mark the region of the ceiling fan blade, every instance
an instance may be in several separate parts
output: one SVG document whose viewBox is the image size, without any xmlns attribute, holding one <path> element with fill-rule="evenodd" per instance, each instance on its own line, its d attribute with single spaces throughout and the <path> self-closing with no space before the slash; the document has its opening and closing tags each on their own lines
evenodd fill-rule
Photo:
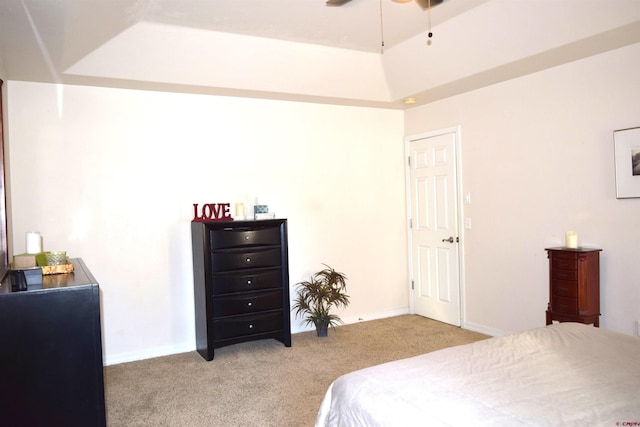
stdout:
<svg viewBox="0 0 640 427">
<path fill-rule="evenodd" d="M 416 1 L 420 6 L 424 11 L 430 7 L 432 8 L 442 3 L 445 0 L 416 0 Z"/>
<path fill-rule="evenodd" d="M 352 0 L 327 0 L 326 2 L 326 6 L 340 6 Z"/>
</svg>

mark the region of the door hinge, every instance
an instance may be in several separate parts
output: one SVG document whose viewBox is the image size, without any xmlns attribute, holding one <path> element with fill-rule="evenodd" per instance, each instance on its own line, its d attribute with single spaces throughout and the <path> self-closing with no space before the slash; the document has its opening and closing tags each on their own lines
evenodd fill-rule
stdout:
<svg viewBox="0 0 640 427">
<path fill-rule="evenodd" d="M 410 218 L 409 221 L 409 228 L 412 229 L 413 227 L 412 222 L 412 218 Z"/>
<path fill-rule="evenodd" d="M 411 165 L 411 157 L 409 156 L 407 158 L 409 168 Z"/>
<path fill-rule="evenodd" d="M 414 282 L 412 279 L 411 284 L 411 289 L 414 290 Z"/>
</svg>

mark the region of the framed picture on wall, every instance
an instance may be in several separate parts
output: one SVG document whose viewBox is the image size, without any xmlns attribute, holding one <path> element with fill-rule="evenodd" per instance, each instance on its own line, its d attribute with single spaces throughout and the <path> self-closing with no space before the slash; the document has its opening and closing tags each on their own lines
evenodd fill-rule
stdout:
<svg viewBox="0 0 640 427">
<path fill-rule="evenodd" d="M 640 127 L 636 128 L 624 129 L 614 131 L 614 146 L 615 164 L 616 186 L 616 198 L 636 198 L 640 197 Z"/>
</svg>

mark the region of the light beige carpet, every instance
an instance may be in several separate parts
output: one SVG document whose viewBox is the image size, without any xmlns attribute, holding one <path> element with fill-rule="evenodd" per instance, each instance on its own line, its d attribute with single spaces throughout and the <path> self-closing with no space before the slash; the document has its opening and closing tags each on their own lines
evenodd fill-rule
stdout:
<svg viewBox="0 0 640 427">
<path fill-rule="evenodd" d="M 476 341 L 487 337 L 481 334 L 465 330 L 415 315 L 406 315 L 342 326 L 329 330 L 329 338 L 317 338 L 314 331 L 292 335 L 292 347 L 287 348 L 275 340 L 260 340 L 216 349 L 214 361 L 208 362 L 193 352 L 105 367 L 105 386 L 108 427 L 144 426 L 213 427 L 291 426 L 296 427 L 313 426 L 319 406 L 330 383 L 340 375 L 359 369 L 448 347 Z"/>
</svg>

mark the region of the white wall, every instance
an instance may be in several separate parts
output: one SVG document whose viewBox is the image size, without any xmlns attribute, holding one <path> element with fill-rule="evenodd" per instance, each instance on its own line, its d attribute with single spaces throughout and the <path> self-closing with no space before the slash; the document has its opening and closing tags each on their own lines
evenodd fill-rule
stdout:
<svg viewBox="0 0 640 427">
<path fill-rule="evenodd" d="M 6 88 L 10 173 L 15 254 L 24 251 L 24 232 L 36 229 L 44 233 L 46 250 L 66 249 L 72 257 L 83 257 L 102 287 L 105 359 L 107 364 L 194 349 L 190 228 L 193 203 L 233 202 L 258 196 L 282 217 L 289 218 L 291 284 L 303 279 L 325 262 L 348 274 L 352 306 L 338 313 L 348 322 L 399 313 L 408 310 L 404 184 L 403 136 L 459 125 L 462 132 L 463 191 L 471 193 L 473 204 L 463 207 L 474 228 L 464 232 L 465 264 L 465 327 L 503 334 L 542 325 L 548 296 L 547 247 L 562 244 L 565 230 L 578 230 L 581 245 L 601 247 L 602 327 L 632 334 L 640 316 L 640 292 L 634 269 L 640 249 L 640 229 L 636 226 L 640 199 L 615 199 L 612 130 L 640 126 L 640 84 L 634 73 L 640 66 L 640 45 L 635 45 L 406 111 L 403 133 L 403 112 L 374 109 L 8 81 Z M 303 330 L 295 320 L 294 331 Z"/>
<path fill-rule="evenodd" d="M 44 84 L 9 81 L 8 90 L 10 130 L 9 134 L 13 211 L 14 253 L 24 252 L 24 232 L 35 230 L 43 233 L 45 250 L 66 250 L 71 257 L 82 257 L 102 286 L 105 362 L 111 363 L 195 349 L 190 229 L 194 203 L 252 201 L 256 196 L 280 217 L 289 218 L 290 284 L 299 282 L 326 263 L 347 274 L 351 306 L 338 313 L 347 321 L 383 316 L 408 311 L 403 150 L 403 113 L 399 111 L 286 102 Z M 293 331 L 302 330 L 297 319 L 293 323 Z"/>
<path fill-rule="evenodd" d="M 636 335 L 636 320 L 640 318 L 640 287 L 637 270 L 640 253 L 640 199 L 616 199 L 613 148 L 613 130 L 640 126 L 640 81 L 640 44 L 631 46 L 409 110 L 406 115 L 406 134 L 410 135 L 457 125 L 461 126 L 463 193 L 471 193 L 472 203 L 463 207 L 465 216 L 472 219 L 472 229 L 464 231 L 466 307 L 463 320 L 467 327 L 498 333 L 506 333 L 544 325 L 544 314 L 548 300 L 548 262 L 544 248 L 564 245 L 564 231 L 577 230 L 581 246 L 601 247 L 601 327 Z"/>
</svg>

